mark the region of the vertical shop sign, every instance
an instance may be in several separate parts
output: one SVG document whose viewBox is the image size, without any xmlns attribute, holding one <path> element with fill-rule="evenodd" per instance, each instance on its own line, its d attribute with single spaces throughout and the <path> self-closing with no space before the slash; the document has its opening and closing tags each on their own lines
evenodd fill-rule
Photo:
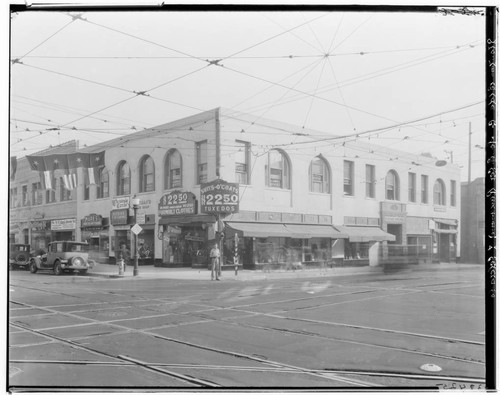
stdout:
<svg viewBox="0 0 500 395">
<path fill-rule="evenodd" d="M 239 212 L 239 184 L 235 183 L 229 183 L 218 178 L 217 180 L 207 183 L 202 184 L 200 190 L 200 208 L 202 213 L 217 214 L 231 214 Z"/>
</svg>

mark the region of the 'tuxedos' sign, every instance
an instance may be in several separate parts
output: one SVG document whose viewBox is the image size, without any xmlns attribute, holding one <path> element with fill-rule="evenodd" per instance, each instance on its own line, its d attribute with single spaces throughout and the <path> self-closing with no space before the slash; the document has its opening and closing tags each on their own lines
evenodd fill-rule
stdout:
<svg viewBox="0 0 500 395">
<path fill-rule="evenodd" d="M 239 184 L 235 183 L 229 183 L 219 179 L 212 182 L 201 184 L 200 193 L 200 208 L 202 213 L 215 214 L 228 214 L 237 213 L 239 210 Z"/>
</svg>

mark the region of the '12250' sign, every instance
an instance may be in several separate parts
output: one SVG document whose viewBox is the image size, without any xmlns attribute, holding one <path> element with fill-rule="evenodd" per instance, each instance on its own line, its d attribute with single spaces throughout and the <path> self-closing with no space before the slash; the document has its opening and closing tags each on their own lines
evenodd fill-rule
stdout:
<svg viewBox="0 0 500 395">
<path fill-rule="evenodd" d="M 202 213 L 227 214 L 237 213 L 239 210 L 239 184 L 235 183 L 229 183 L 220 179 L 211 182 L 202 184 L 200 190 L 200 208 Z"/>
</svg>

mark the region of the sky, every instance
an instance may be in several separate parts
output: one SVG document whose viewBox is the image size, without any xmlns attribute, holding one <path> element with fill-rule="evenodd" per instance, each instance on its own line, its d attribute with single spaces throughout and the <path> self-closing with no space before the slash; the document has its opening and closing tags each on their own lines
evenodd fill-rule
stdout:
<svg viewBox="0 0 500 395">
<path fill-rule="evenodd" d="M 468 175 L 469 129 L 471 133 L 471 179 L 484 176 L 485 152 L 485 73 L 485 17 L 480 15 L 449 15 L 419 12 L 285 12 L 159 12 L 73 12 L 69 9 L 63 12 L 21 12 L 11 15 L 10 38 L 10 100 L 9 139 L 10 155 L 20 157 L 75 139 L 83 146 L 102 142 L 218 107 L 222 107 L 335 135 L 360 135 L 359 140 L 414 153 L 429 153 L 436 158 L 454 162 L 462 168 L 461 180 L 466 182 Z"/>
</svg>

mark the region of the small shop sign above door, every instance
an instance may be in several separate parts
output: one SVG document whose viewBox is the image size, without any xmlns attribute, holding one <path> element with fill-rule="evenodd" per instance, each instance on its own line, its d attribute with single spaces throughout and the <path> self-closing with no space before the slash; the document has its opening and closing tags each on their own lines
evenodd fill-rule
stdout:
<svg viewBox="0 0 500 395">
<path fill-rule="evenodd" d="M 218 178 L 217 180 L 207 183 L 202 184 L 200 188 L 200 204 L 201 212 L 204 213 L 227 214 L 238 213 L 239 209 L 239 184 L 235 183 L 229 183 Z"/>
<path fill-rule="evenodd" d="M 176 190 L 168 193 L 162 196 L 158 205 L 158 212 L 160 216 L 164 216 L 186 214 L 197 214 L 197 205 L 196 198 L 194 194 L 190 192 L 184 192 Z"/>
</svg>

